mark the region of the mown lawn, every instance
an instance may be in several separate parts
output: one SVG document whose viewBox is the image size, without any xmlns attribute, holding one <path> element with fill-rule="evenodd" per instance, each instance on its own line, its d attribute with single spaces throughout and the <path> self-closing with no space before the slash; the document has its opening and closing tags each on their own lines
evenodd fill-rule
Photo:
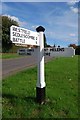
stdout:
<svg viewBox="0 0 80 120">
<path fill-rule="evenodd" d="M 74 56 L 76 57 L 62 58 L 58 58 L 54 59 L 49 62 L 45 64 L 45 71 L 46 89 L 46 103 L 43 105 L 41 105 L 37 104 L 35 99 L 36 95 L 36 90 L 37 72 L 37 68 L 32 68 L 18 73 L 12 76 L 8 77 L 2 81 L 3 98 L 2 102 L 3 106 L 2 111 L 3 109 L 2 116 L 3 114 L 3 118 L 43 118 L 78 118 L 78 56 Z"/>
<path fill-rule="evenodd" d="M 26 57 L 26 55 L 20 55 L 16 53 L 3 53 L 1 54 L 0 52 L 0 60 L 1 58 L 4 59 L 12 59 L 20 57 Z"/>
</svg>

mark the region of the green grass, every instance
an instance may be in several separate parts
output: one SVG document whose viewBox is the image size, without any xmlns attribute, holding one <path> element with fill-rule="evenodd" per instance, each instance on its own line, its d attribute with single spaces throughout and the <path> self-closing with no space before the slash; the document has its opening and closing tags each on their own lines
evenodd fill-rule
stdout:
<svg viewBox="0 0 80 120">
<path fill-rule="evenodd" d="M 4 54 L 0 54 L 0 58 L 5 59 L 11 59 L 21 57 L 27 56 L 25 55 L 20 55 L 16 53 L 2 53 Z"/>
<path fill-rule="evenodd" d="M 78 57 L 76 56 L 72 58 L 57 58 L 45 64 L 45 68 L 46 90 L 46 102 L 44 105 L 40 105 L 36 103 L 35 99 L 36 95 L 36 90 L 37 72 L 37 68 L 33 68 L 26 70 L 25 70 L 14 75 L 6 78 L 7 79 L 3 80 L 3 87 L 2 85 L 3 93 L 3 102 L 2 100 L 3 106 L 3 110 L 2 115 L 3 113 L 3 118 L 44 118 L 77 118 L 78 116 L 78 75 Z"/>
</svg>

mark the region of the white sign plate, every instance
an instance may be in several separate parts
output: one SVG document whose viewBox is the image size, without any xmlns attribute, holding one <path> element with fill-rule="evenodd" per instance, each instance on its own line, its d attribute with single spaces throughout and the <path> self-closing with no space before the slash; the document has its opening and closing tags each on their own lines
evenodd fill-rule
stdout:
<svg viewBox="0 0 80 120">
<path fill-rule="evenodd" d="M 10 39 L 13 43 L 17 44 L 21 44 L 32 45 L 39 46 L 39 33 L 35 32 L 32 31 L 24 28 L 19 27 L 12 25 L 10 28 Z"/>
</svg>

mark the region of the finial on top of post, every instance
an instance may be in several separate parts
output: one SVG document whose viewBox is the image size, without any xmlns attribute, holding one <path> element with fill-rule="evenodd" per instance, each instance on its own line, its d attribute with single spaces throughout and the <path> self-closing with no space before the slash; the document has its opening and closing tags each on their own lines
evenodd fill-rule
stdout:
<svg viewBox="0 0 80 120">
<path fill-rule="evenodd" d="M 44 32 L 45 30 L 45 28 L 41 26 L 37 27 L 36 30 L 38 32 L 42 32 L 40 31 Z"/>
</svg>

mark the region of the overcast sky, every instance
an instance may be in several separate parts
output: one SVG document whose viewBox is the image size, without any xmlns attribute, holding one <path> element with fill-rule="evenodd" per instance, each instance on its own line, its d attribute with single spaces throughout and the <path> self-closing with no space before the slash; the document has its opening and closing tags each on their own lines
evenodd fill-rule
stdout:
<svg viewBox="0 0 80 120">
<path fill-rule="evenodd" d="M 70 2 L 71 1 L 67 2 L 3 2 L 2 5 L 2 15 L 5 15 L 15 20 L 19 23 L 21 27 L 26 28 L 30 30 L 35 31 L 36 27 L 40 25 L 44 27 L 45 27 L 45 34 L 47 39 L 47 43 L 51 45 L 55 45 L 54 44 L 62 46 L 67 46 L 72 43 L 74 44 L 78 44 L 78 2 L 72 1 L 74 2 Z"/>
</svg>

